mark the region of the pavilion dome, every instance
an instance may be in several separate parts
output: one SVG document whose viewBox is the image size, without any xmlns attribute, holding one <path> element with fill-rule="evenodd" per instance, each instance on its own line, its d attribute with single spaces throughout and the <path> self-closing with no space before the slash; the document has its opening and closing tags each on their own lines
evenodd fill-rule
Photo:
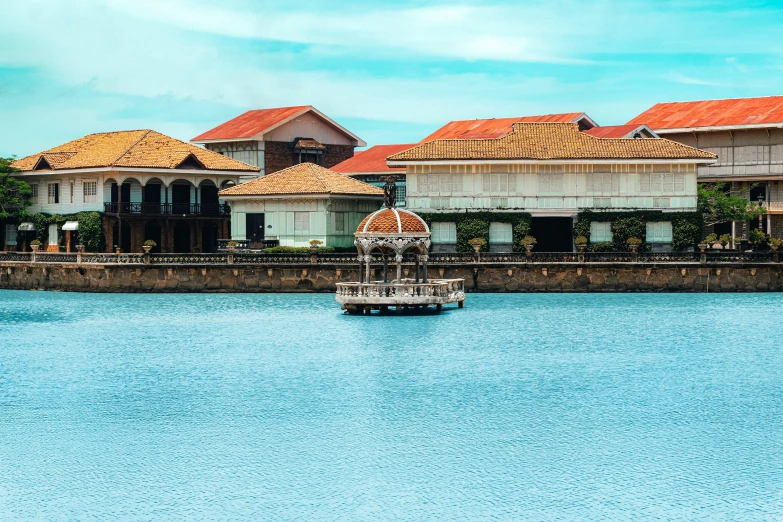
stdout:
<svg viewBox="0 0 783 522">
<path fill-rule="evenodd" d="M 382 235 L 407 234 L 422 235 L 429 236 L 430 232 L 429 228 L 422 218 L 410 211 L 393 207 L 391 208 L 384 208 L 369 215 L 361 222 L 356 232 L 357 235 L 363 234 Z"/>
</svg>

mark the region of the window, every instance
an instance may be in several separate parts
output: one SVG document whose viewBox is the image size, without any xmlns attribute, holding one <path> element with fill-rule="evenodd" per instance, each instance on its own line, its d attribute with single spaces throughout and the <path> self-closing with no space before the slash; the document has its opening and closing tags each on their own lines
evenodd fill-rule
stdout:
<svg viewBox="0 0 783 522">
<path fill-rule="evenodd" d="M 39 196 L 38 193 L 38 183 L 32 183 L 31 182 L 30 187 L 32 191 L 31 198 L 33 200 L 37 203 L 36 199 L 37 200 Z"/>
<path fill-rule="evenodd" d="M 549 194 L 558 195 L 563 193 L 563 175 L 560 173 L 551 173 L 547 174 L 539 174 L 539 193 L 544 194 Z"/>
<path fill-rule="evenodd" d="M 6 238 L 5 243 L 9 246 L 15 246 L 17 243 L 17 226 L 9 223 L 6 227 Z"/>
<path fill-rule="evenodd" d="M 646 242 L 671 243 L 672 241 L 672 222 L 648 222 L 646 226 Z"/>
<path fill-rule="evenodd" d="M 611 226 L 611 222 L 591 222 L 590 227 L 590 242 L 593 243 L 612 242 L 613 236 Z"/>
<path fill-rule="evenodd" d="M 418 193 L 423 194 L 427 194 L 429 191 L 428 174 L 419 174 L 417 178 L 417 185 Z"/>
<path fill-rule="evenodd" d="M 397 206 L 406 206 L 406 185 L 397 183 Z"/>
<path fill-rule="evenodd" d="M 92 203 L 97 201 L 97 182 L 93 181 L 84 181 L 83 184 L 83 203 Z"/>
<path fill-rule="evenodd" d="M 685 174 L 675 173 L 642 173 L 640 176 L 640 193 L 658 193 L 670 195 L 677 193 L 683 193 L 685 190 Z"/>
<path fill-rule="evenodd" d="M 297 234 L 305 233 L 309 233 L 310 229 L 310 212 L 294 212 L 294 233 Z"/>
<path fill-rule="evenodd" d="M 48 183 L 48 204 L 59 204 L 59 183 Z"/>
<path fill-rule="evenodd" d="M 431 227 L 432 235 L 432 241 L 436 243 L 456 243 L 456 224 L 452 222 L 434 222 Z"/>
<path fill-rule="evenodd" d="M 595 173 L 587 175 L 587 193 L 612 195 L 613 194 L 619 194 L 620 189 L 619 184 L 619 174 L 607 173 Z"/>
<path fill-rule="evenodd" d="M 504 243 L 513 243 L 513 235 L 512 224 L 507 223 L 491 222 L 489 230 L 489 243 L 493 244 Z"/>
<path fill-rule="evenodd" d="M 335 231 L 340 233 L 344 232 L 345 228 L 345 213 L 341 212 L 337 212 L 334 214 L 335 218 Z"/>
</svg>

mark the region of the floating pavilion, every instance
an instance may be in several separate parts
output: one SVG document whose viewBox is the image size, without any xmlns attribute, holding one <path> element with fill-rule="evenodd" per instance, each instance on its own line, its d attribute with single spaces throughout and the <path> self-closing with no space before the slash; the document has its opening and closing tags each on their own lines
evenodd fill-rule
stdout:
<svg viewBox="0 0 783 522">
<path fill-rule="evenodd" d="M 441 311 L 444 304 L 457 303 L 460 309 L 465 305 L 464 279 L 429 279 L 427 271 L 428 256 L 431 243 L 429 226 L 418 215 L 408 210 L 396 208 L 396 190 L 394 176 L 387 176 L 384 191 L 384 208 L 369 215 L 362 221 L 356 231 L 354 243 L 358 252 L 360 282 L 337 283 L 336 301 L 343 304 L 342 308 L 353 314 L 369 313 L 373 310 L 387 312 L 391 306 L 398 312 L 408 309 L 421 310 L 434 306 L 436 311 Z M 415 278 L 403 278 L 404 253 L 415 253 Z M 383 280 L 378 281 L 372 280 L 374 272 L 372 268 L 373 254 L 381 253 L 383 261 Z M 396 266 L 396 278 L 389 280 L 389 262 L 391 256 Z"/>
</svg>

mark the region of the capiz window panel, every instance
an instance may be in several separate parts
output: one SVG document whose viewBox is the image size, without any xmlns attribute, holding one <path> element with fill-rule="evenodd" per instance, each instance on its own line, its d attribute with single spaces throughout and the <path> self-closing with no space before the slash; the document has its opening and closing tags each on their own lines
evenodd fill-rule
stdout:
<svg viewBox="0 0 783 522">
<path fill-rule="evenodd" d="M 508 223 L 492 222 L 491 221 L 489 231 L 489 243 L 494 244 L 504 244 L 513 243 L 513 229 L 512 224 Z"/>
<path fill-rule="evenodd" d="M 310 229 L 310 212 L 294 212 L 294 230 L 295 234 L 304 233 L 309 233 Z"/>
<path fill-rule="evenodd" d="M 590 243 L 596 243 L 611 242 L 613 239 L 613 235 L 611 227 L 611 222 L 591 222 L 590 227 Z"/>
<path fill-rule="evenodd" d="M 436 243 L 456 243 L 456 224 L 452 222 L 434 222 L 431 227 L 432 237 L 432 241 Z"/>
<path fill-rule="evenodd" d="M 671 243 L 673 235 L 671 222 L 648 222 L 646 225 L 646 240 L 649 244 L 651 242 L 660 243 Z"/>
</svg>

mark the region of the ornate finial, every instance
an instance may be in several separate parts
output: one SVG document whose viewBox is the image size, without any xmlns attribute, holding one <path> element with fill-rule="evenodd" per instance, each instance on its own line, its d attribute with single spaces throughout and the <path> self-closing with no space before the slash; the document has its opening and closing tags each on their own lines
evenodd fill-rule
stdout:
<svg viewBox="0 0 783 522">
<path fill-rule="evenodd" d="M 383 188 L 384 190 L 384 206 L 387 208 L 392 208 L 396 206 L 396 193 L 397 189 L 395 181 L 396 181 L 397 177 L 396 175 L 387 175 L 380 178 L 386 182 Z"/>
</svg>

